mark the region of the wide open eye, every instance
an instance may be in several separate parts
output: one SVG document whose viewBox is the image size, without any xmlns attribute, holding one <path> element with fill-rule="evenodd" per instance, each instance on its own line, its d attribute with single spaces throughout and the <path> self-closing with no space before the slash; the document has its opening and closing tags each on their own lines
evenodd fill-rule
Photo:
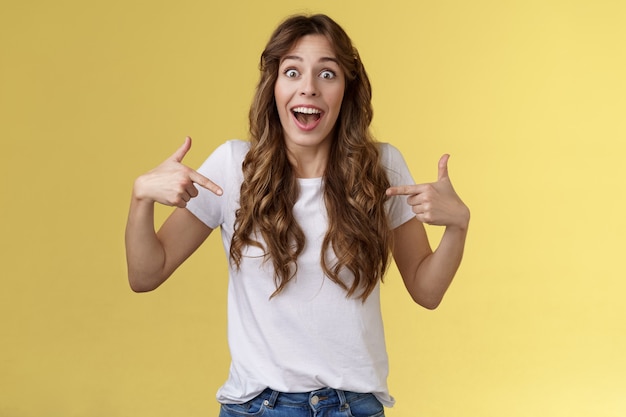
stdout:
<svg viewBox="0 0 626 417">
<path fill-rule="evenodd" d="M 285 76 L 286 76 L 289 78 L 295 78 L 295 77 L 299 76 L 299 72 L 297 70 L 290 68 L 284 71 Z"/>
<path fill-rule="evenodd" d="M 330 70 L 324 70 L 320 73 L 320 77 L 324 79 L 334 79 L 336 76 L 335 72 L 334 72 Z"/>
</svg>

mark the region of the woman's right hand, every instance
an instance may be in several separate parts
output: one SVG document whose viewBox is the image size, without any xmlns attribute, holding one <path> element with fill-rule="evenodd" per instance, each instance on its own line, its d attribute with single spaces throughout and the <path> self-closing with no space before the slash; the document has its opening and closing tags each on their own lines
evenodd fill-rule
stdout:
<svg viewBox="0 0 626 417">
<path fill-rule="evenodd" d="M 133 195 L 138 201 L 157 202 L 161 204 L 183 208 L 186 207 L 188 201 L 198 195 L 198 191 L 194 185 L 196 184 L 218 195 L 222 195 L 223 191 L 220 187 L 196 171 L 182 164 L 183 159 L 191 147 L 191 137 L 186 137 L 184 144 L 172 155 L 156 168 L 137 178 L 133 190 Z"/>
</svg>

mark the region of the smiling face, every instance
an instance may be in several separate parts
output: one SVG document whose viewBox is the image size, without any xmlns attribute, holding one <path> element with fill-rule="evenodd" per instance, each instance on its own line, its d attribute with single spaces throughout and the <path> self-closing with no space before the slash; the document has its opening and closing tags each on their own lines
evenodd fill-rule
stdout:
<svg viewBox="0 0 626 417">
<path fill-rule="evenodd" d="M 308 35 L 299 39 L 284 57 L 280 61 L 278 77 L 274 87 L 274 95 L 287 149 L 292 153 L 312 152 L 328 154 L 336 122 L 340 111 L 345 88 L 345 79 L 343 71 L 339 65 L 334 51 L 328 39 L 322 35 Z"/>
</svg>

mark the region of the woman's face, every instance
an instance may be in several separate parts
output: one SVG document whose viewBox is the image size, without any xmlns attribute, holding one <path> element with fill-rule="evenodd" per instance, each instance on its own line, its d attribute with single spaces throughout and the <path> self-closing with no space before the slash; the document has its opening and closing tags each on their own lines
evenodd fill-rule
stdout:
<svg viewBox="0 0 626 417">
<path fill-rule="evenodd" d="M 345 88 L 345 77 L 330 43 L 324 35 L 308 35 L 299 39 L 288 53 L 281 59 L 278 76 L 274 89 L 275 100 L 288 149 L 295 152 L 309 150 L 329 149 L 333 132 L 340 110 Z"/>
</svg>

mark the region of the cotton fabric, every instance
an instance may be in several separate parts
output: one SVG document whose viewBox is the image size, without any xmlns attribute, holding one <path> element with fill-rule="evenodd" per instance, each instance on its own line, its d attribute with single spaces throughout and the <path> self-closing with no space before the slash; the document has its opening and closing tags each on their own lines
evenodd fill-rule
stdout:
<svg viewBox="0 0 626 417">
<path fill-rule="evenodd" d="M 300 194 L 293 210 L 295 218 L 305 234 L 306 244 L 299 258 L 297 275 L 278 296 L 270 298 L 276 289 L 271 262 L 264 261 L 264 251 L 256 247 L 246 247 L 239 270 L 229 261 L 228 306 L 228 340 L 232 360 L 228 380 L 218 391 L 217 399 L 222 404 L 244 403 L 256 397 L 267 388 L 281 392 L 308 392 L 327 387 L 351 392 L 372 393 L 384 406 L 392 406 L 394 402 L 387 388 L 388 363 L 380 305 L 380 283 L 364 303 L 358 296 L 347 298 L 345 290 L 325 277 L 320 265 L 321 247 L 327 227 L 327 218 L 323 195 L 323 178 L 299 179 Z M 249 149 L 249 142 L 234 140 L 219 146 L 197 171 L 222 187 L 224 194 L 219 196 L 199 187 L 199 195 L 188 203 L 187 209 L 212 229 L 220 227 L 224 249 L 228 260 L 242 177 L 241 163 Z M 414 183 L 400 152 L 390 144 L 380 144 L 382 162 L 387 171 L 391 185 L 405 185 Z M 403 197 L 391 197 L 386 206 L 391 228 L 398 227 L 415 216 Z M 344 271 L 341 279 L 350 284 L 351 275 Z M 332 260 L 335 254 L 324 254 Z"/>
</svg>

